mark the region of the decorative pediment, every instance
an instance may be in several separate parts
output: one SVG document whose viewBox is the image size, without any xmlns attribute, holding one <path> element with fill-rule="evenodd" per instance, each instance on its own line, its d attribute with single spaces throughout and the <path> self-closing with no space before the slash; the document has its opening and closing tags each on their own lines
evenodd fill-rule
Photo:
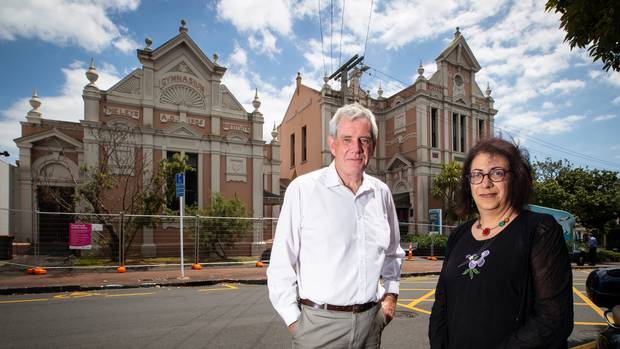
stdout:
<svg viewBox="0 0 620 349">
<path fill-rule="evenodd" d="M 36 134 L 18 138 L 14 140 L 18 147 L 31 147 L 35 145 L 40 146 L 45 146 L 64 149 L 70 148 L 77 150 L 81 150 L 83 146 L 82 142 L 73 138 L 54 128 L 50 130 Z"/>
<path fill-rule="evenodd" d="M 164 130 L 164 133 L 168 135 L 181 136 L 200 137 L 201 135 L 185 125 L 184 126 L 183 124 L 178 126 L 169 128 Z"/>
<path fill-rule="evenodd" d="M 446 61 L 456 65 L 462 66 L 475 72 L 478 72 L 481 68 L 478 62 L 461 33 L 457 30 L 455 37 L 446 49 L 436 58 L 437 66 L 439 67 L 441 62 Z"/>
<path fill-rule="evenodd" d="M 190 52 L 207 70 L 217 75 L 221 76 L 225 73 L 226 69 L 211 61 L 191 38 L 186 32 L 180 32 L 178 35 L 152 51 L 139 50 L 138 56 L 143 64 L 145 59 L 156 61 L 176 50 L 186 48 L 186 51 Z M 195 71 L 187 64 L 188 72 L 183 72 L 184 67 L 183 67 L 181 63 L 175 65 L 172 69 L 179 69 L 178 72 L 181 72 L 197 76 Z"/>
<path fill-rule="evenodd" d="M 66 149 L 68 148 L 75 149 L 74 145 L 67 142 L 57 137 L 53 136 L 32 143 L 34 146 L 39 147 L 55 148 Z"/>
<path fill-rule="evenodd" d="M 404 168 L 412 168 L 413 166 L 412 162 L 400 153 L 396 153 L 388 163 L 386 169 L 389 171 L 398 171 L 403 169 Z"/>
<path fill-rule="evenodd" d="M 140 69 L 136 69 L 109 89 L 108 92 L 117 92 L 125 94 L 129 94 L 138 96 L 141 95 L 142 73 Z"/>
<path fill-rule="evenodd" d="M 228 89 L 225 85 L 221 84 L 220 87 L 221 94 L 222 98 L 222 106 L 230 110 L 246 112 L 242 105 L 241 104 Z"/>
<path fill-rule="evenodd" d="M 165 73 L 168 73 L 177 72 L 191 75 L 197 77 L 197 76 L 188 65 L 185 61 L 179 63 L 170 69 Z"/>
</svg>

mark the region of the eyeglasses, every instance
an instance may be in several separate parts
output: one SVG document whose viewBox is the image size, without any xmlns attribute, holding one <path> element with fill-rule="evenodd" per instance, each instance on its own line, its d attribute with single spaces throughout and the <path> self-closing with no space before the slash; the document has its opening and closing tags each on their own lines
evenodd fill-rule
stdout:
<svg viewBox="0 0 620 349">
<path fill-rule="evenodd" d="M 511 172 L 510 170 L 506 170 L 502 168 L 492 168 L 488 173 L 484 173 L 481 171 L 473 171 L 465 176 L 471 184 L 479 184 L 483 182 L 485 176 L 488 176 L 492 182 L 502 182 L 505 177 L 507 173 Z"/>
</svg>

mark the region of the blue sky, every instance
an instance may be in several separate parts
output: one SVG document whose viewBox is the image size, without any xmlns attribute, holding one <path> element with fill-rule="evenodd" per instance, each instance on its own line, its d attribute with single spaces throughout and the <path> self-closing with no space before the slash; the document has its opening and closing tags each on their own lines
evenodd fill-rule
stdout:
<svg viewBox="0 0 620 349">
<path fill-rule="evenodd" d="M 496 108 L 496 133 L 516 138 L 528 149 L 533 159 L 568 159 L 576 165 L 620 171 L 620 73 L 601 71 L 601 62 L 593 63 L 584 50 L 570 50 L 558 25 L 559 16 L 544 11 L 544 1 L 471 0 L 465 1 L 306 0 L 302 1 L 266 0 L 183 1 L 87 0 L 4 0 L 0 13 L 0 151 L 9 150 L 12 160 L 17 159 L 17 148 L 12 140 L 20 136 L 20 123 L 30 108 L 28 101 L 35 87 L 42 101 L 41 109 L 45 118 L 78 121 L 83 115 L 82 89 L 88 82 L 84 74 L 91 58 L 95 58 L 100 76 L 97 85 L 105 90 L 139 65 L 135 49 L 145 47 L 144 38 L 150 37 L 155 48 L 178 33 L 179 19 L 186 19 L 190 35 L 209 57 L 217 52 L 220 64 L 228 68 L 223 81 L 249 111 L 256 87 L 262 102 L 261 110 L 265 117 L 265 138 L 269 140 L 272 124 L 280 122 L 293 92 L 296 73 L 301 72 L 304 84 L 319 89 L 325 73 L 329 74 L 354 54 L 365 54 L 365 63 L 371 68 L 361 81 L 362 87 L 375 95 L 380 83 L 387 97 L 415 81 L 419 64 L 423 64 L 427 79 L 436 70 L 435 59 L 448 44 L 458 26 L 482 67 L 476 78 L 483 91 L 490 84 Z"/>
</svg>

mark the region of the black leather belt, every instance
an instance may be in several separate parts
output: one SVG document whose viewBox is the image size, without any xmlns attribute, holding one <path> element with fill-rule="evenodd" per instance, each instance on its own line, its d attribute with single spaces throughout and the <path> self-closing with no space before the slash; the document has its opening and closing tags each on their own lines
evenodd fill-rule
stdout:
<svg viewBox="0 0 620 349">
<path fill-rule="evenodd" d="M 364 312 L 374 307 L 378 303 L 374 302 L 370 302 L 363 304 L 359 304 L 343 306 L 327 304 L 319 304 L 315 303 L 310 300 L 306 299 L 299 299 L 299 303 L 315 309 L 322 309 L 336 311 L 357 313 Z"/>
</svg>

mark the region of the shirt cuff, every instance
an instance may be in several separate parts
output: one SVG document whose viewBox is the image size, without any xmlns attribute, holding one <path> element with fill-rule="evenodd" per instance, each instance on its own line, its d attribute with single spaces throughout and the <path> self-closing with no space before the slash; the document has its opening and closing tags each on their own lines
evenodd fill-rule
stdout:
<svg viewBox="0 0 620 349">
<path fill-rule="evenodd" d="M 280 314 L 284 321 L 286 325 L 287 326 L 288 326 L 299 319 L 300 315 L 300 311 L 298 307 L 294 305 L 281 310 Z"/>
<path fill-rule="evenodd" d="M 389 281 L 385 280 L 384 283 L 385 293 L 390 293 L 399 294 L 400 282 L 398 281 Z"/>
</svg>

